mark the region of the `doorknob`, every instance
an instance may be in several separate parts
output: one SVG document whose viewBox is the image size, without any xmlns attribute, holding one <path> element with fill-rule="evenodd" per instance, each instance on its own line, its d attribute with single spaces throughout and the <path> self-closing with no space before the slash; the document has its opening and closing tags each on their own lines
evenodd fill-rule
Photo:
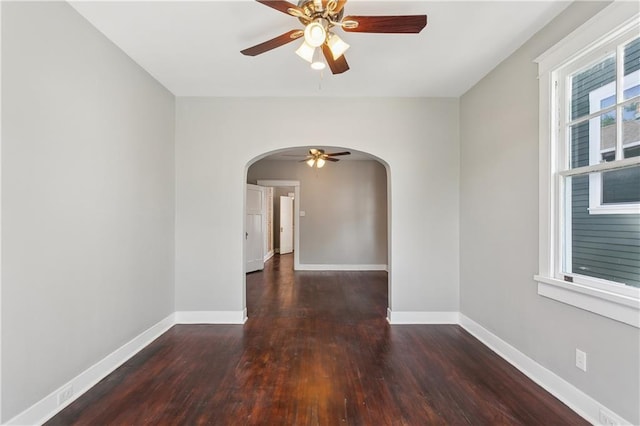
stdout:
<svg viewBox="0 0 640 426">
<path fill-rule="evenodd" d="M 245 239 L 248 239 L 248 232 L 245 232 Z"/>
</svg>

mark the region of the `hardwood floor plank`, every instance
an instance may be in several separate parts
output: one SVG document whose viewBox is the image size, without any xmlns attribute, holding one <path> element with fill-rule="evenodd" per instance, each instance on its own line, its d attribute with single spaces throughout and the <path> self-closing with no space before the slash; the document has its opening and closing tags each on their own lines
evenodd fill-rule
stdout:
<svg viewBox="0 0 640 426">
<path fill-rule="evenodd" d="M 247 300 L 249 319 L 245 325 L 176 325 L 49 421 L 47 425 L 459 425 L 581 425 L 589 424 L 457 325 L 389 325 L 385 318 L 387 305 L 387 274 L 383 272 L 292 272 L 292 255 L 274 256 L 263 271 L 247 275 Z"/>
</svg>

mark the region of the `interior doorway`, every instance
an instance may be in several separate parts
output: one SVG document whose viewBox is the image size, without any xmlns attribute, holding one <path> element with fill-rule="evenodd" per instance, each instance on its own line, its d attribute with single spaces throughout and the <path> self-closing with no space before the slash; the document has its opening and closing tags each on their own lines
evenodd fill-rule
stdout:
<svg viewBox="0 0 640 426">
<path fill-rule="evenodd" d="M 274 204 L 274 218 L 278 218 L 272 223 L 278 232 L 274 232 L 274 234 L 277 238 L 275 245 L 275 252 L 281 254 L 293 253 L 293 237 L 294 233 L 293 218 L 293 214 L 294 196 L 293 192 L 289 192 L 285 195 L 279 195 L 277 200 Z M 277 190 L 281 188 L 276 188 Z"/>
<path fill-rule="evenodd" d="M 278 239 L 281 233 L 280 219 L 274 214 L 265 230 L 274 240 L 273 244 L 266 242 L 265 247 L 273 249 L 273 255 L 266 250 L 264 272 L 246 275 L 246 282 L 269 276 L 275 270 L 281 270 L 283 266 L 299 271 L 350 271 L 383 272 L 388 281 L 387 296 L 390 306 L 391 296 L 391 281 L 388 273 L 390 266 L 390 238 L 389 167 L 384 161 L 367 153 L 349 150 L 351 155 L 340 157 L 338 165 L 335 161 L 328 162 L 321 167 L 313 167 L 306 161 L 301 161 L 309 150 L 304 148 L 291 148 L 264 154 L 247 163 L 245 182 L 264 186 L 268 195 L 271 190 L 272 205 L 279 210 L 281 196 L 289 196 L 293 187 L 293 240 L 293 253 L 280 256 L 276 251 L 286 253 L 288 249 L 282 248 Z M 344 150 L 344 148 L 321 147 L 329 152 Z M 247 301 L 245 284 L 243 299 Z M 279 188 L 284 188 L 280 193 L 275 192 Z M 303 185 L 305 194 L 300 194 Z"/>
<path fill-rule="evenodd" d="M 300 210 L 299 206 L 300 194 L 300 182 L 296 180 L 264 180 L 258 179 L 257 184 L 262 187 L 273 188 L 273 219 L 271 225 L 271 236 L 273 239 L 273 247 L 276 254 L 293 253 L 294 260 L 293 265 L 294 270 L 299 269 L 299 253 L 300 229 L 299 224 Z M 285 225 L 282 220 L 283 202 L 285 207 Z M 286 240 L 283 246 L 283 233 Z M 283 201 L 281 197 L 286 198 Z"/>
</svg>

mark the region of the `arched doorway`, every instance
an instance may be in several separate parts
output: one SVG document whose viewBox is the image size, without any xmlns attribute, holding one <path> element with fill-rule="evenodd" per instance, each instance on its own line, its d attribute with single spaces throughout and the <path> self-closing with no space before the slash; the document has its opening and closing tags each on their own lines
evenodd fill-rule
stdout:
<svg viewBox="0 0 640 426">
<path fill-rule="evenodd" d="M 301 161 L 310 147 L 295 147 L 265 153 L 248 162 L 245 169 L 245 183 L 252 184 L 262 183 L 266 186 L 295 186 L 295 218 L 296 242 L 294 266 L 296 270 L 317 271 L 377 271 L 390 269 L 390 202 L 389 167 L 384 161 L 370 154 L 342 147 L 325 147 L 327 152 L 349 150 L 353 155 L 340 158 L 340 162 L 327 163 L 322 169 L 313 168 Z M 246 277 L 243 277 L 243 296 L 246 309 Z M 388 300 L 391 294 L 391 283 L 388 279 Z"/>
</svg>

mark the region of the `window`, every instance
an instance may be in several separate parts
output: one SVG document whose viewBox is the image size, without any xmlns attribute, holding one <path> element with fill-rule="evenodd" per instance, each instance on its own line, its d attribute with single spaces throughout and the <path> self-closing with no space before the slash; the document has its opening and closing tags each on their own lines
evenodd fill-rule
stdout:
<svg viewBox="0 0 640 426">
<path fill-rule="evenodd" d="M 640 42 L 637 6 L 634 11 L 627 5 L 614 3 L 538 59 L 540 74 L 540 234 L 540 270 L 537 276 L 539 294 L 633 325 L 640 328 Z"/>
<path fill-rule="evenodd" d="M 588 165 L 616 161 L 616 138 L 617 134 L 616 111 L 616 81 L 611 81 L 601 87 L 597 87 L 599 82 L 611 80 L 615 75 L 615 58 L 607 58 L 605 67 L 592 67 L 575 75 L 572 80 L 572 104 L 588 101 L 589 113 L 605 110 L 610 112 L 589 120 L 588 139 L 572 141 L 576 145 L 584 144 L 589 151 Z M 603 174 L 595 173 L 589 176 L 589 214 L 640 214 L 640 168 L 634 170 L 620 171 Z M 627 158 L 640 156 L 640 103 L 637 99 L 640 95 L 640 39 L 636 39 L 624 48 L 623 56 L 624 84 L 622 99 L 624 102 L 621 109 L 622 143 L 622 158 Z"/>
</svg>

